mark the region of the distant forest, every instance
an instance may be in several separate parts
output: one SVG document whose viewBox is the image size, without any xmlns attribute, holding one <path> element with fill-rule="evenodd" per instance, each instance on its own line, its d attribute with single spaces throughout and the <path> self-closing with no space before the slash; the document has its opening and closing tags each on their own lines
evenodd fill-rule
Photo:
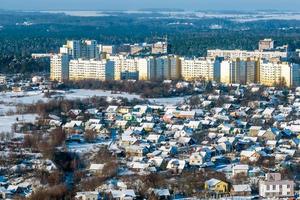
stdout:
<svg viewBox="0 0 300 200">
<path fill-rule="evenodd" d="M 21 73 L 44 72 L 49 71 L 49 61 L 37 61 L 30 58 L 31 53 L 57 52 L 59 48 L 68 39 L 80 39 L 84 38 L 97 40 L 103 44 L 114 44 L 144 42 L 152 42 L 154 38 L 168 36 L 169 48 L 170 53 L 186 56 L 205 56 L 207 49 L 219 48 L 222 49 L 256 49 L 258 41 L 263 38 L 272 38 L 276 41 L 278 45 L 289 44 L 292 49 L 300 48 L 300 21 L 296 20 L 277 20 L 245 22 L 241 23 L 225 19 L 214 18 L 208 19 L 186 19 L 158 18 L 162 17 L 160 13 L 146 14 L 116 14 L 113 16 L 91 17 L 76 17 L 59 14 L 58 14 L 0 11 L 0 73 Z M 214 24 L 222 25 L 222 29 L 209 29 Z M 32 23 L 32 25 L 23 25 L 24 22 Z"/>
</svg>

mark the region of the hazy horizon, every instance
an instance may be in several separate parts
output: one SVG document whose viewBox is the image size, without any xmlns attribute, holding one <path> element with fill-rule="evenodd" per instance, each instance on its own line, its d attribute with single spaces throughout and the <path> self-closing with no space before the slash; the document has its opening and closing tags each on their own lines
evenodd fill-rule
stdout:
<svg viewBox="0 0 300 200">
<path fill-rule="evenodd" d="M 0 0 L 0 9 L 11 10 L 130 10 L 153 9 L 171 9 L 194 10 L 223 10 L 242 11 L 261 10 L 296 11 L 300 11 L 300 0 L 226 0 L 228 1 L 220 0 L 165 0 L 161 1 L 157 0 L 112 0 L 108 1 L 100 0 L 34 0 L 26 0 L 26 4 L 20 3 L 20 0 Z"/>
</svg>

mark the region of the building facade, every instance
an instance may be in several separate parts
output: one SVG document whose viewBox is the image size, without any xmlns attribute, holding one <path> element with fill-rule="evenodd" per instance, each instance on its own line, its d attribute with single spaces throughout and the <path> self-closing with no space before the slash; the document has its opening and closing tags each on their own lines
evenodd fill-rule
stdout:
<svg viewBox="0 0 300 200">
<path fill-rule="evenodd" d="M 218 77 L 218 72 L 220 68 L 220 64 L 218 60 L 212 58 L 208 58 L 190 59 L 181 58 L 181 75 L 184 80 L 197 80 L 202 79 L 209 80 L 213 80 L 218 79 L 215 77 Z"/>
<path fill-rule="evenodd" d="M 53 80 L 61 82 L 69 79 L 69 56 L 66 54 L 55 54 L 51 56 L 50 61 L 50 79 Z"/>
<path fill-rule="evenodd" d="M 281 178 L 281 174 L 279 173 L 270 173 L 266 174 L 265 180 L 260 181 L 259 184 L 259 195 L 264 198 L 274 198 L 272 199 L 282 198 L 293 197 L 294 195 L 294 182 L 290 180 L 282 180 Z"/>
<path fill-rule="evenodd" d="M 114 78 L 114 63 L 113 61 L 99 60 L 85 60 L 79 59 L 77 60 L 71 60 L 69 64 L 69 70 L 70 68 L 69 75 L 69 79 L 74 81 L 83 80 L 101 80 L 99 81 L 113 80 Z"/>
</svg>

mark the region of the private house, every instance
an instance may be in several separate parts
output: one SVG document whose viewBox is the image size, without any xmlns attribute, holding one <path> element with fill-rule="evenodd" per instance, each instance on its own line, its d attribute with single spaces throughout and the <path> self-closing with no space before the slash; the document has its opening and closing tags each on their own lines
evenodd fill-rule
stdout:
<svg viewBox="0 0 300 200">
<path fill-rule="evenodd" d="M 241 160 L 242 161 L 246 161 L 246 162 L 248 161 L 253 162 L 257 162 L 261 156 L 259 153 L 254 150 L 243 150 L 243 152 L 242 150 L 240 154 Z"/>
<path fill-rule="evenodd" d="M 167 200 L 171 199 L 171 195 L 169 189 L 153 189 L 152 192 L 153 193 L 149 195 L 156 196 L 154 197 L 158 200 Z"/>
<path fill-rule="evenodd" d="M 199 152 L 195 152 L 194 154 L 193 152 L 189 159 L 189 164 L 192 166 L 201 166 L 205 161 L 205 159 L 203 155 Z"/>
<path fill-rule="evenodd" d="M 127 158 L 128 157 L 133 157 L 131 156 L 141 157 L 145 156 L 148 152 L 148 150 L 145 146 L 137 145 L 129 145 L 131 146 L 127 146 L 125 149 Z"/>
<path fill-rule="evenodd" d="M 108 195 L 108 199 L 117 200 L 132 200 L 136 199 L 136 195 L 134 191 L 135 190 L 130 189 L 127 189 L 123 190 L 110 190 L 109 194 Z"/>
<path fill-rule="evenodd" d="M 239 174 L 241 175 L 248 176 L 249 166 L 250 165 L 237 164 L 239 165 L 234 165 L 232 168 L 232 176 L 238 176 Z"/>
<path fill-rule="evenodd" d="M 78 120 L 76 121 L 77 120 L 73 120 L 69 122 L 67 122 L 67 123 L 63 125 L 63 129 L 68 133 L 76 133 L 74 134 L 82 133 L 83 131 L 83 127 L 84 123 L 83 122 Z"/>
<path fill-rule="evenodd" d="M 185 160 L 173 159 L 171 159 L 168 163 L 166 168 L 172 172 L 172 173 L 177 174 L 183 173 L 182 172 L 184 169 L 186 165 L 186 164 Z"/>
<path fill-rule="evenodd" d="M 281 178 L 281 174 L 279 173 L 267 173 L 265 177 L 265 180 L 261 180 L 259 183 L 259 195 L 264 198 L 282 198 L 293 197 L 294 195 L 294 185 L 295 185 L 294 181 L 290 180 L 282 180 Z"/>
<path fill-rule="evenodd" d="M 205 181 L 205 190 L 212 192 L 219 193 L 228 193 L 229 191 L 229 184 L 223 181 L 213 178 L 212 179 Z"/>
<path fill-rule="evenodd" d="M 83 192 L 77 192 L 75 198 L 75 200 L 99 200 L 100 198 L 100 196 L 98 192 L 94 191 L 85 191 Z"/>
<path fill-rule="evenodd" d="M 103 164 L 91 164 L 89 169 L 89 173 L 90 172 L 94 174 L 102 174 L 103 169 L 105 165 Z"/>
<path fill-rule="evenodd" d="M 251 186 L 248 184 L 240 184 L 238 185 L 232 185 L 230 193 L 230 195 L 234 196 L 238 196 L 243 197 L 250 196 L 252 192 Z"/>
</svg>

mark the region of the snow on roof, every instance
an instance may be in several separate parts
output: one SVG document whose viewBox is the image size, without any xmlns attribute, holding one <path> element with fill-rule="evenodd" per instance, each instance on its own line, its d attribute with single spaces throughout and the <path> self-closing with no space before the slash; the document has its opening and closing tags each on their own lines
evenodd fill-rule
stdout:
<svg viewBox="0 0 300 200">
<path fill-rule="evenodd" d="M 251 192 L 251 188 L 249 184 L 242 184 L 240 185 L 232 185 L 234 191 L 237 192 Z"/>
<path fill-rule="evenodd" d="M 186 162 L 185 160 L 172 159 L 168 162 L 167 167 L 167 169 L 173 169 L 175 168 L 180 169 L 184 169 Z"/>
<path fill-rule="evenodd" d="M 233 170 L 249 170 L 249 165 L 242 164 L 238 164 L 233 166 Z"/>
<path fill-rule="evenodd" d="M 104 164 L 91 164 L 89 170 L 102 170 L 104 168 Z"/>
<path fill-rule="evenodd" d="M 81 121 L 77 121 L 73 120 L 69 122 L 68 122 L 63 126 L 66 128 L 72 128 L 76 126 L 81 126 L 83 122 Z"/>
<path fill-rule="evenodd" d="M 130 189 L 126 189 L 128 190 L 112 190 L 110 191 L 112 195 L 113 198 L 117 198 L 132 197 L 136 197 L 134 190 Z"/>
<path fill-rule="evenodd" d="M 107 107 L 106 112 L 116 112 L 116 111 L 118 108 L 118 106 L 113 106 L 111 105 Z"/>
<path fill-rule="evenodd" d="M 210 179 L 204 182 L 210 187 L 214 186 L 220 182 L 222 182 L 220 180 L 214 178 Z"/>
<path fill-rule="evenodd" d="M 154 189 L 154 191 L 155 195 L 160 196 L 170 196 L 170 193 L 168 189 Z"/>
<path fill-rule="evenodd" d="M 267 108 L 263 111 L 262 115 L 270 115 L 274 112 L 275 108 Z"/>
</svg>

